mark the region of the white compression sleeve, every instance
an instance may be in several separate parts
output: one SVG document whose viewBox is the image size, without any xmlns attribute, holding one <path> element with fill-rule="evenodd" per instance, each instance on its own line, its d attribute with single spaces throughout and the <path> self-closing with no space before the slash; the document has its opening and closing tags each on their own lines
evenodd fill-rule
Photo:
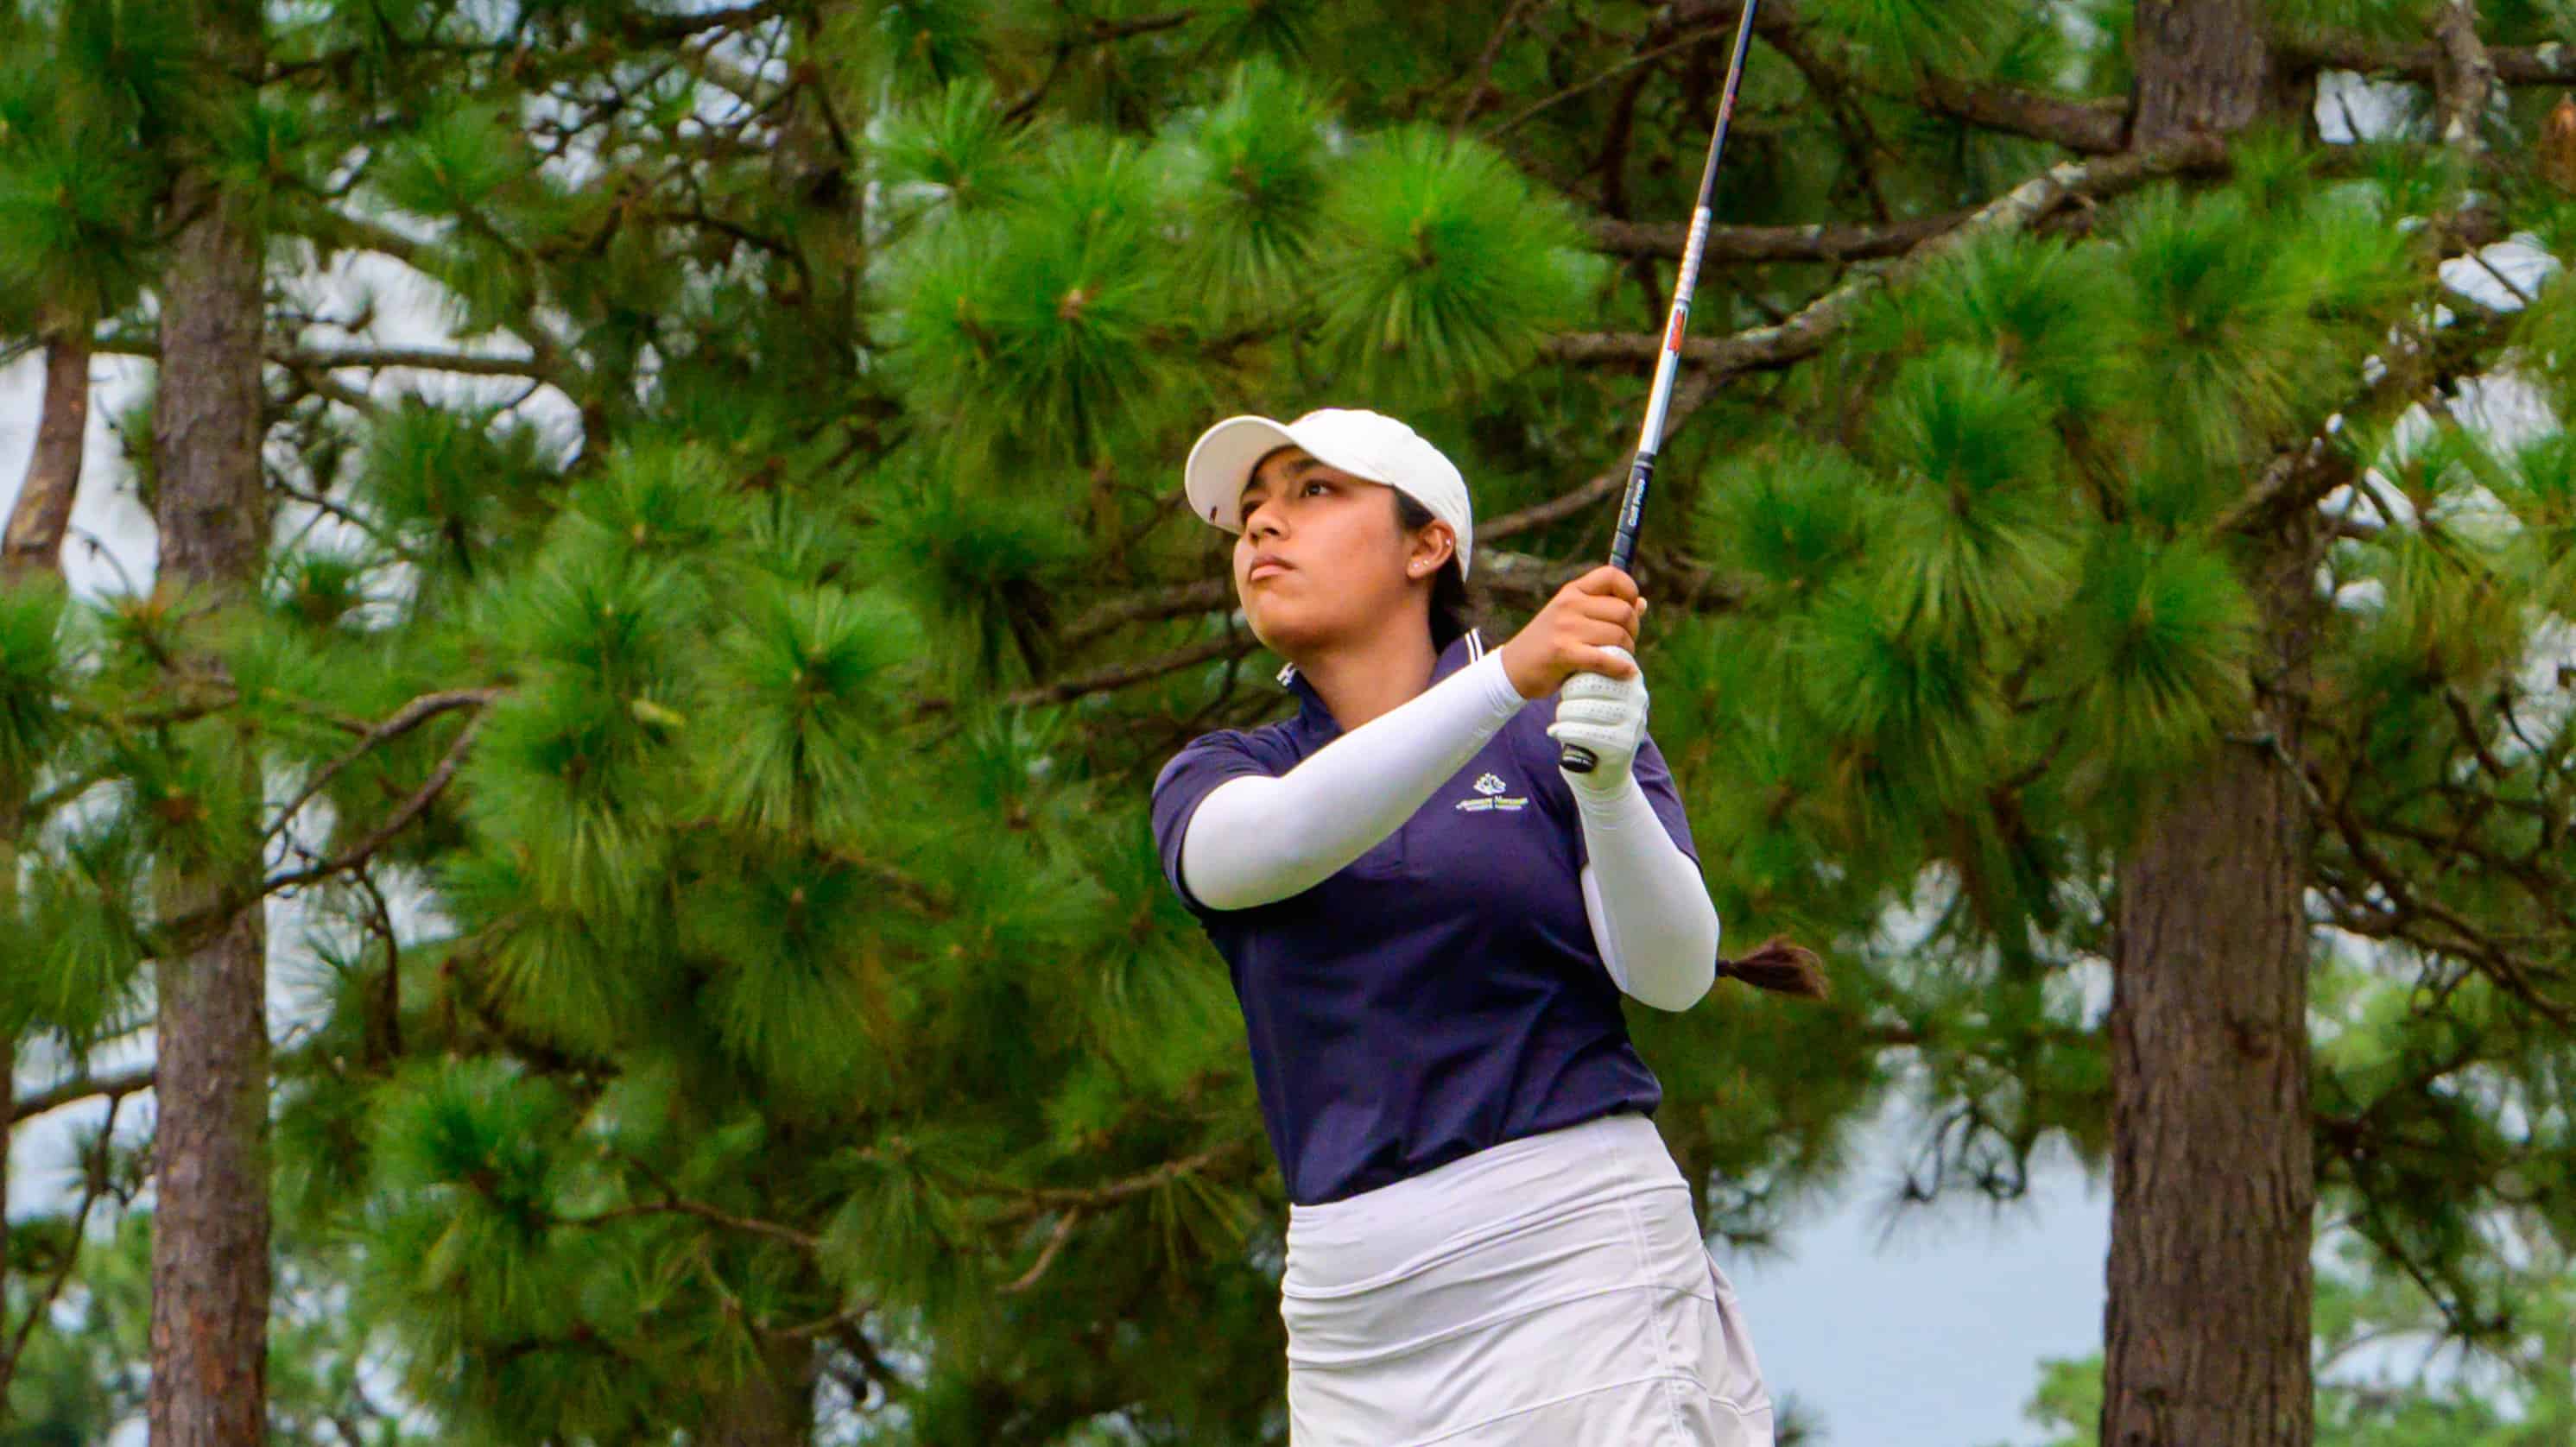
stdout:
<svg viewBox="0 0 2576 1447">
<path fill-rule="evenodd" d="M 1654 1008 L 1678 1012 L 1697 1002 L 1713 985 L 1721 925 L 1696 864 L 1678 847 L 1633 775 L 1619 791 L 1602 798 L 1579 787 L 1574 790 L 1591 863 L 1582 870 L 1581 883 L 1595 942 L 1615 983 L 1623 992 Z"/>
<path fill-rule="evenodd" d="M 1214 910 L 1243 909 L 1291 897 L 1321 883 L 1388 837 L 1507 723 L 1525 704 L 1503 669 L 1500 652 L 1490 652 L 1413 699 L 1334 740 L 1279 777 L 1239 777 L 1214 788 L 1200 803 L 1185 826 L 1180 858 L 1183 881 L 1194 896 Z"/>
</svg>

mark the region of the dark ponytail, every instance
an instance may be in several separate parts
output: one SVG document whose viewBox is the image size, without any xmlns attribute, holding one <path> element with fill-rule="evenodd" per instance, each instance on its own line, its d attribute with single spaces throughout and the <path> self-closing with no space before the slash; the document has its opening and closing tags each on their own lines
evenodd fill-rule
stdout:
<svg viewBox="0 0 2576 1447">
<path fill-rule="evenodd" d="M 1719 977 L 1733 978 L 1761 990 L 1781 993 L 1797 998 L 1824 1000 L 1830 995 L 1821 959 L 1812 951 L 1789 940 L 1786 936 L 1774 936 L 1751 954 L 1736 960 L 1720 958 L 1716 965 Z"/>
<path fill-rule="evenodd" d="M 1429 611 L 1429 623 L 1434 651 L 1445 650 L 1450 644 L 1480 624 L 1479 610 L 1468 591 L 1455 551 L 1435 576 Z M 1389 489 L 1395 500 L 1398 526 L 1409 533 L 1435 521 L 1434 515 L 1422 504 L 1405 493 Z"/>
</svg>

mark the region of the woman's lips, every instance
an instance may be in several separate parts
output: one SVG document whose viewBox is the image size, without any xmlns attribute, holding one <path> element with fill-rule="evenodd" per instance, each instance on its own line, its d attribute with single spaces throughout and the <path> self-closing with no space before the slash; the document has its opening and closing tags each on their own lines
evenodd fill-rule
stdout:
<svg viewBox="0 0 2576 1447">
<path fill-rule="evenodd" d="M 1289 571 L 1291 565 L 1275 559 L 1267 559 L 1255 563 L 1247 572 L 1247 582 L 1260 580 Z"/>
</svg>

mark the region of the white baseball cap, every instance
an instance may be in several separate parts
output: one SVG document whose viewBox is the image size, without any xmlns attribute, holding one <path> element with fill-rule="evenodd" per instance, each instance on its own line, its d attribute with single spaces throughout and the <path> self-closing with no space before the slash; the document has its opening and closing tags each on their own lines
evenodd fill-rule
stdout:
<svg viewBox="0 0 2576 1447">
<path fill-rule="evenodd" d="M 1461 577 L 1467 573 L 1472 535 L 1472 509 L 1464 477 L 1442 452 L 1401 421 L 1364 409 L 1319 409 L 1285 424 L 1260 416 L 1238 416 L 1216 423 L 1198 438 L 1185 464 L 1185 493 L 1192 508 L 1203 520 L 1231 533 L 1243 530 L 1240 496 L 1258 462 L 1276 449 L 1294 445 L 1332 468 L 1406 494 L 1453 529 Z"/>
</svg>

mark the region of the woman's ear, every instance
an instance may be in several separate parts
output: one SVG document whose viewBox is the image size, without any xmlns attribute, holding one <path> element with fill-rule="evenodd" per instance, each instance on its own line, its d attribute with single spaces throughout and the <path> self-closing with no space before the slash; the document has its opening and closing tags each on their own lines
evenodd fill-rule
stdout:
<svg viewBox="0 0 2576 1447">
<path fill-rule="evenodd" d="M 1417 579 L 1430 579 L 1455 552 L 1455 535 L 1446 522 L 1435 522 L 1427 525 L 1415 535 L 1409 551 L 1407 567 L 1408 576 Z"/>
</svg>

